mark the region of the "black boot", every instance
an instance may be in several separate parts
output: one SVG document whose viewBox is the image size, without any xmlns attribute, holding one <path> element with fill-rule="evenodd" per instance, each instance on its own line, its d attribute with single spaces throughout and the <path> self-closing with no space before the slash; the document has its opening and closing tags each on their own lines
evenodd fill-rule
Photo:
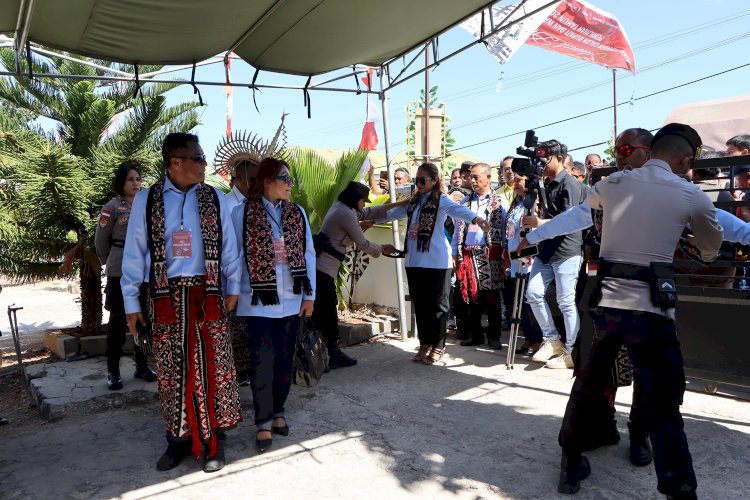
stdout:
<svg viewBox="0 0 750 500">
<path fill-rule="evenodd" d="M 191 454 L 191 443 L 188 439 L 187 441 L 174 442 L 170 442 L 164 453 L 157 462 L 156 467 L 158 471 L 166 471 L 174 468 L 179 465 L 182 460 Z"/>
<path fill-rule="evenodd" d="M 329 359 L 328 369 L 338 369 L 338 368 L 355 366 L 357 364 L 357 360 L 347 355 L 340 349 L 336 343 L 327 344 Z"/>
<path fill-rule="evenodd" d="M 630 437 L 630 445 L 629 454 L 631 463 L 637 466 L 648 466 L 652 461 L 653 455 L 650 442 L 647 433 L 643 431 L 631 422 L 628 422 L 628 425 Z"/>
<path fill-rule="evenodd" d="M 147 382 L 154 382 L 157 378 L 157 374 L 151 369 L 146 365 L 138 366 L 137 365 L 134 375 L 135 378 L 139 378 Z"/>
<path fill-rule="evenodd" d="M 204 458 L 203 467 L 203 471 L 207 473 L 216 472 L 222 469 L 225 465 L 224 438 L 220 437 L 219 436 L 217 446 L 217 452 L 213 457 L 209 458 Z"/>
<path fill-rule="evenodd" d="M 568 455 L 563 451 L 561 462 L 560 476 L 558 486 L 558 492 L 565 494 L 574 494 L 578 492 L 580 488 L 580 481 L 585 479 L 590 475 L 591 471 L 590 463 L 586 457 L 581 455 Z"/>
<path fill-rule="evenodd" d="M 119 390 L 123 388 L 123 382 L 119 372 L 110 372 L 108 375 L 108 389 L 112 391 Z"/>
</svg>

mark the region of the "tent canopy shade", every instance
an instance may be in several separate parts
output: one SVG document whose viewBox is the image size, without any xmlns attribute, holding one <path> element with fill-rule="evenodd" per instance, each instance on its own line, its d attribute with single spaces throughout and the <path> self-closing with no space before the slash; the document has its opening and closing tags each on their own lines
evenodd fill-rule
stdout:
<svg viewBox="0 0 750 500">
<path fill-rule="evenodd" d="M 485 0 L 253 0 L 160 0 L 156 3 L 137 0 L 78 0 L 72 3 L 55 0 L 2 0 L 0 4 L 0 32 L 15 36 L 21 45 L 26 39 L 45 46 L 85 56 L 130 64 L 188 64 L 202 60 L 231 49 L 251 65 L 259 70 L 302 75 L 315 75 L 358 64 L 378 66 L 424 42 L 492 3 Z"/>
<path fill-rule="evenodd" d="M 665 120 L 664 124 L 675 122 L 688 124 L 698 132 L 704 144 L 718 151 L 724 151 L 726 147 L 726 141 L 736 135 L 743 134 L 750 134 L 750 94 L 741 96 L 684 104 L 674 109 Z"/>
</svg>

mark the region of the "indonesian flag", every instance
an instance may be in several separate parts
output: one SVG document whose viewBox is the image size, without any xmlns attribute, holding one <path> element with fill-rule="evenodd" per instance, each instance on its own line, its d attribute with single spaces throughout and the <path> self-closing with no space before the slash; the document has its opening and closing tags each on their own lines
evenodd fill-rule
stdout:
<svg viewBox="0 0 750 500">
<path fill-rule="evenodd" d="M 232 131 L 233 102 L 233 87 L 231 84 L 231 57 L 234 53 L 230 53 L 227 59 L 226 70 L 226 81 L 227 85 L 224 86 L 224 91 L 226 95 L 226 127 L 225 132 L 228 139 L 231 139 Z"/>
<path fill-rule="evenodd" d="M 359 147 L 359 149 L 372 151 L 377 149 L 378 143 L 378 138 L 376 130 L 376 122 L 380 119 L 380 115 L 375 104 L 371 101 L 371 94 L 367 94 L 367 102 L 366 121 L 363 128 L 361 141 Z M 371 90 L 372 84 L 373 68 L 368 68 L 367 76 L 362 78 L 363 83 L 367 86 L 368 90 Z"/>
</svg>

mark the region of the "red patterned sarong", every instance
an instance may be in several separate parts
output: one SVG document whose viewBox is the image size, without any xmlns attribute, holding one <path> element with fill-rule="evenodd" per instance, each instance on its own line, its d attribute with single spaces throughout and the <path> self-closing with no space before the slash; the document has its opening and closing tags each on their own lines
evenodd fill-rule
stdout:
<svg viewBox="0 0 750 500">
<path fill-rule="evenodd" d="M 177 316 L 177 322 L 160 323 L 153 321 L 159 311 L 152 311 L 152 339 L 158 377 L 157 382 L 167 434 L 176 437 L 192 437 L 192 453 L 199 458 L 203 455 L 203 443 L 207 446 L 207 457 L 215 456 L 217 448 L 217 430 L 235 426 L 242 418 L 239 395 L 233 356 L 231 336 L 223 305 L 216 297 L 205 293 L 205 284 L 202 277 L 170 278 L 171 304 Z M 218 302 L 207 307 L 208 300 Z"/>
</svg>

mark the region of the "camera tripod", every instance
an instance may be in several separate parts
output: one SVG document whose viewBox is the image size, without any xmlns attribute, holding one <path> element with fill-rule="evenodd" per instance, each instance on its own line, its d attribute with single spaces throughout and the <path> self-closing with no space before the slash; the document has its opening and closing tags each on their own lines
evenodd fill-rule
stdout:
<svg viewBox="0 0 750 500">
<path fill-rule="evenodd" d="M 510 370 L 514 368 L 517 340 L 520 330 L 521 318 L 523 310 L 523 303 L 529 277 L 527 258 L 519 261 L 519 270 L 515 275 L 515 284 L 513 306 L 511 316 L 511 326 L 509 335 L 508 348 L 506 360 L 506 369 Z"/>
</svg>

